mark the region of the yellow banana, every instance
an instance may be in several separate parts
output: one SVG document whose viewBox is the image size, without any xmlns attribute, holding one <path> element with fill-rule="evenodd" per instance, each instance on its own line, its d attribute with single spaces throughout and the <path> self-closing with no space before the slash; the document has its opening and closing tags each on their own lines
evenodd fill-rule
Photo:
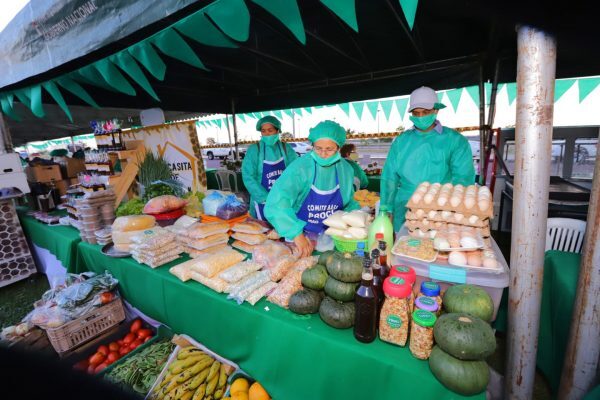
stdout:
<svg viewBox="0 0 600 400">
<path fill-rule="evenodd" d="M 212 379 L 207 381 L 208 382 L 206 390 L 206 394 L 208 395 L 212 395 L 216 388 L 218 381 L 219 376 L 216 373 Z"/>
<path fill-rule="evenodd" d="M 208 368 L 213 364 L 214 360 L 211 358 L 206 358 L 197 362 L 197 363 L 190 367 L 193 371 L 193 375 L 194 375 L 203 370 Z"/>
<path fill-rule="evenodd" d="M 202 350 L 194 346 L 187 346 L 179 351 L 177 358 L 178 360 L 182 360 L 192 355 L 200 355 L 205 354 Z"/>
<path fill-rule="evenodd" d="M 181 360 L 176 361 L 172 363 L 168 370 L 172 374 L 178 374 L 196 363 L 201 360 L 206 358 L 208 356 L 202 355 L 197 355 L 199 356 L 194 355 Z"/>
<path fill-rule="evenodd" d="M 213 397 L 214 397 L 215 400 L 223 398 L 222 397 L 225 389 L 221 388 L 217 390 L 216 390 Z"/>
<path fill-rule="evenodd" d="M 206 382 L 198 387 L 194 393 L 192 400 L 200 400 L 204 398 L 204 396 L 206 389 Z"/>
<path fill-rule="evenodd" d="M 221 364 L 219 361 L 215 360 L 211 367 L 209 374 L 207 378 L 207 381 L 211 381 L 215 375 L 216 376 L 217 376 L 220 369 Z"/>
<path fill-rule="evenodd" d="M 205 368 L 205 369 L 193 377 L 190 381 L 190 389 L 195 389 L 203 383 L 204 383 L 207 377 L 209 372 L 209 368 Z"/>
<path fill-rule="evenodd" d="M 225 371 L 225 366 L 223 363 L 220 367 L 220 371 L 217 388 L 223 388 L 225 385 L 227 381 L 227 375 Z"/>
</svg>

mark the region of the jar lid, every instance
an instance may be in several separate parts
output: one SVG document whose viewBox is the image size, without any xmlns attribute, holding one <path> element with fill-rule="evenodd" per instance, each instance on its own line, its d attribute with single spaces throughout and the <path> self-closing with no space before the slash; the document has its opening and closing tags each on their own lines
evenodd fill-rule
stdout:
<svg viewBox="0 0 600 400">
<path fill-rule="evenodd" d="M 421 326 L 426 327 L 433 327 L 436 321 L 436 316 L 432 312 L 420 309 L 414 311 L 412 316 L 414 322 Z"/>
<path fill-rule="evenodd" d="M 426 311 L 435 312 L 438 310 L 439 306 L 437 302 L 431 297 L 425 296 L 419 296 L 415 301 L 415 306 L 418 308 Z"/>
<path fill-rule="evenodd" d="M 439 296 L 440 294 L 440 287 L 438 283 L 431 281 L 425 281 L 420 284 L 422 285 L 421 286 L 420 291 L 426 296 L 432 297 Z"/>
<path fill-rule="evenodd" d="M 416 278 L 416 274 L 413 268 L 409 266 L 403 265 L 393 265 L 390 271 L 390 276 L 396 276 L 400 277 L 404 279 L 411 285 L 415 284 Z"/>
<path fill-rule="evenodd" d="M 384 280 L 383 289 L 384 293 L 390 296 L 400 298 L 406 298 L 410 296 L 412 290 L 410 285 L 404 279 L 400 277 L 389 277 Z"/>
</svg>

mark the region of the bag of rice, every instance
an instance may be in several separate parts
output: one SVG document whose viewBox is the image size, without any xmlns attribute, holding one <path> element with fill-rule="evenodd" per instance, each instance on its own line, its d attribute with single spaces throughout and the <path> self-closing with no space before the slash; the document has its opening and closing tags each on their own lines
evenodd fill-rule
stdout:
<svg viewBox="0 0 600 400">
<path fill-rule="evenodd" d="M 204 250 L 211 247 L 224 244 L 227 244 L 229 240 L 229 236 L 225 233 L 220 233 L 222 234 L 218 234 L 199 239 L 190 239 L 185 242 L 188 247 L 191 247 L 197 250 Z"/>
<path fill-rule="evenodd" d="M 137 231 L 142 230 L 149 229 L 155 226 L 155 219 L 153 216 L 145 215 L 131 215 L 129 216 L 117 217 L 112 225 L 112 232 L 122 232 Z"/>
<path fill-rule="evenodd" d="M 366 227 L 368 214 L 364 212 L 359 210 L 355 210 L 347 213 L 344 213 L 341 217 L 344 223 L 352 227 L 357 227 L 362 228 Z"/>
<path fill-rule="evenodd" d="M 230 283 L 238 282 L 239 281 L 251 273 L 260 270 L 262 266 L 252 261 L 245 261 L 234 265 L 231 267 L 221 272 L 218 276 L 226 281 Z"/>
<path fill-rule="evenodd" d="M 267 232 L 270 229 L 263 226 L 257 222 L 251 221 L 247 221 L 245 222 L 241 222 L 234 225 L 233 224 L 232 231 L 237 232 L 251 234 L 258 234 Z"/>
<path fill-rule="evenodd" d="M 290 255 L 291 256 L 286 256 L 279 260 L 279 261 L 276 265 L 269 269 L 270 277 L 271 281 L 276 282 L 281 280 L 290 271 L 297 261 L 297 257 Z"/>
<path fill-rule="evenodd" d="M 191 271 L 191 278 L 196 281 L 219 293 L 225 292 L 229 284 L 225 281 L 217 277 L 213 278 L 208 278 L 201 274 L 195 271 Z"/>
<path fill-rule="evenodd" d="M 330 227 L 339 229 L 343 230 L 347 229 L 347 225 L 343 219 L 342 218 L 345 212 L 341 211 L 337 211 L 331 215 L 326 219 L 322 222 L 326 225 Z"/>
<path fill-rule="evenodd" d="M 194 271 L 198 272 L 207 277 L 213 277 L 222 271 L 244 260 L 245 256 L 238 252 L 230 248 L 223 249 L 225 250 L 212 253 L 206 254 L 196 258 L 197 262 L 193 266 Z"/>
<path fill-rule="evenodd" d="M 199 239 L 207 237 L 212 235 L 219 234 L 227 233 L 230 228 L 229 224 L 220 222 L 210 222 L 208 223 L 201 223 L 193 225 L 189 228 L 187 232 L 187 236 L 194 239 Z"/>
<path fill-rule="evenodd" d="M 252 234 L 236 232 L 232 235 L 232 238 L 236 239 L 251 245 L 257 245 L 263 243 L 267 240 L 266 236 L 263 234 Z"/>
<path fill-rule="evenodd" d="M 292 295 L 298 290 L 302 289 L 301 278 L 302 272 L 293 270 L 283 279 L 282 279 L 275 290 L 273 290 L 267 299 L 270 303 L 276 304 L 284 308 L 288 308 L 289 300 Z"/>
<path fill-rule="evenodd" d="M 277 283 L 271 281 L 266 283 L 251 293 L 245 300 L 252 305 L 254 305 L 262 298 L 266 296 L 277 287 Z"/>
</svg>

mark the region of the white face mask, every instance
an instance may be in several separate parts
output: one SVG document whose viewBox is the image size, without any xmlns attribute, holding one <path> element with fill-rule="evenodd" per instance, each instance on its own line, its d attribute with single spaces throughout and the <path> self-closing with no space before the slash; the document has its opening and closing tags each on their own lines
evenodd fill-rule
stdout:
<svg viewBox="0 0 600 400">
<path fill-rule="evenodd" d="M 353 153 L 350 153 L 348 157 L 350 160 L 357 161 L 359 159 L 359 155 L 355 152 L 351 152 Z"/>
</svg>

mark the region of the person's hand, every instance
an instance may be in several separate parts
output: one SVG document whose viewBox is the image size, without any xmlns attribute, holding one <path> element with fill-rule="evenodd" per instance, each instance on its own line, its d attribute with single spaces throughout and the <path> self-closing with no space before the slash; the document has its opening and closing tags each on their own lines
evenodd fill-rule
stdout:
<svg viewBox="0 0 600 400">
<path fill-rule="evenodd" d="M 294 238 L 294 243 L 296 246 L 299 252 L 299 256 L 302 257 L 306 257 L 311 256 L 314 248 L 312 242 L 303 234 L 301 234 Z"/>
</svg>

